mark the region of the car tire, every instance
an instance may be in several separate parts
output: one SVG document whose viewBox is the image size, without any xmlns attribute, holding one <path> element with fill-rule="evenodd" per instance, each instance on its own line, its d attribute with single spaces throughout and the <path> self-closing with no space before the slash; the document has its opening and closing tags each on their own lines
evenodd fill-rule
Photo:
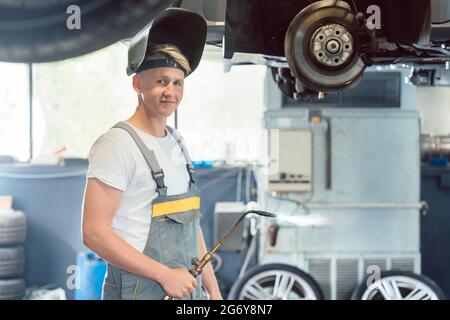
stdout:
<svg viewBox="0 0 450 320">
<path fill-rule="evenodd" d="M 352 295 L 352 300 L 446 300 L 445 294 L 443 292 L 435 282 L 426 276 L 404 271 L 384 271 L 386 272 L 381 272 L 378 279 L 371 279 L 372 276 L 366 277 L 362 283 L 357 287 L 355 289 Z M 368 279 L 371 283 L 368 285 Z"/>
<path fill-rule="evenodd" d="M 237 280 L 230 291 L 228 296 L 228 300 L 287 300 L 296 299 L 323 300 L 324 297 L 322 291 L 316 281 L 309 275 L 303 271 L 295 267 L 284 264 L 266 264 L 250 269 L 242 278 Z"/>
<path fill-rule="evenodd" d="M 24 279 L 9 279 L 5 280 L 0 280 L 0 300 L 19 300 L 23 298 L 25 296 L 26 288 Z"/>
<path fill-rule="evenodd" d="M 23 275 L 25 264 L 25 256 L 23 247 L 6 247 L 4 248 L 0 248 L 0 278 L 11 278 L 21 276 Z"/>
<path fill-rule="evenodd" d="M 95 1 L 65 1 L 45 0 L 29 2 L 24 2 L 19 5 L 14 0 L 2 1 L 2 24 L 0 28 L 0 37 L 2 41 L 0 48 L 0 61 L 30 63 L 55 61 L 75 57 L 101 49 L 120 40 L 130 38 L 149 24 L 154 17 L 164 9 L 170 6 L 172 1 L 166 0 L 129 0 L 115 1 L 111 0 Z M 78 19 L 79 25 L 73 25 Z"/>
<path fill-rule="evenodd" d="M 15 211 L 11 210 L 9 211 L 4 211 L 0 212 L 0 246 L 9 246 L 21 244 L 26 241 L 26 218 L 24 214 L 20 211 Z"/>
</svg>

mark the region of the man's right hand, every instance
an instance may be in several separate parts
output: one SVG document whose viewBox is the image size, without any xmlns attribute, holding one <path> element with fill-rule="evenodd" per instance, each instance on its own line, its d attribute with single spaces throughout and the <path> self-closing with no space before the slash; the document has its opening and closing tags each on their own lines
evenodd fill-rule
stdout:
<svg viewBox="0 0 450 320">
<path fill-rule="evenodd" d="M 164 276 L 160 283 L 164 290 L 167 295 L 174 298 L 180 299 L 189 295 L 194 291 L 198 284 L 196 279 L 190 274 L 188 270 L 183 268 L 177 269 L 170 269 Z"/>
</svg>

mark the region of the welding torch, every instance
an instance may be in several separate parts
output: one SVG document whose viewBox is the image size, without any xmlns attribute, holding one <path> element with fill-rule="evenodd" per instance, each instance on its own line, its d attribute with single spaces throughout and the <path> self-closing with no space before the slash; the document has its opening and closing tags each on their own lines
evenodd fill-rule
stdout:
<svg viewBox="0 0 450 320">
<path fill-rule="evenodd" d="M 192 259 L 193 268 L 189 270 L 191 275 L 196 278 L 201 274 L 204 267 L 212 258 L 215 252 L 217 252 L 224 242 L 248 214 L 252 213 L 261 216 L 273 218 L 277 216 L 271 213 L 259 210 L 250 210 L 242 213 L 241 215 L 228 229 L 221 240 L 209 251 L 200 259 L 196 257 Z M 175 300 L 175 298 L 168 296 L 170 295 L 165 295 L 161 300 Z"/>
</svg>

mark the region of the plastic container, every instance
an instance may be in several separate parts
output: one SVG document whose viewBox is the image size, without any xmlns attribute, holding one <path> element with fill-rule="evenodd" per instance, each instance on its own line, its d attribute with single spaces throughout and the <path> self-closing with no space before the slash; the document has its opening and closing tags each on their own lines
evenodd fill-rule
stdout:
<svg viewBox="0 0 450 320">
<path fill-rule="evenodd" d="M 448 159 L 449 158 L 445 158 L 441 157 L 443 158 L 433 158 L 429 160 L 429 165 L 432 167 L 439 167 L 443 168 L 447 167 L 449 162 Z"/>
<path fill-rule="evenodd" d="M 213 161 L 193 161 L 194 168 L 212 168 L 213 166 Z"/>
<path fill-rule="evenodd" d="M 80 278 L 76 280 L 79 285 L 75 290 L 75 300 L 101 300 L 102 287 L 106 271 L 106 262 L 102 259 L 91 252 L 87 253 L 79 253 L 77 257 L 77 265 L 79 268 L 79 272 L 78 274 Z"/>
</svg>

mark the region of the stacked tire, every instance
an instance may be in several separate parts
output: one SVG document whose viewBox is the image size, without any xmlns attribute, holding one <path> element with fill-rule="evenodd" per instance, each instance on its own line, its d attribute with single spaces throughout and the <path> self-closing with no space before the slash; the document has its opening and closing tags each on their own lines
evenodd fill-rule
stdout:
<svg viewBox="0 0 450 320">
<path fill-rule="evenodd" d="M 21 211 L 7 210 L 2 210 L 0 213 L 0 300 L 12 300 L 21 299 L 25 296 L 26 287 L 24 278 L 25 264 L 25 255 L 23 246 L 26 239 L 26 217 Z"/>
</svg>

